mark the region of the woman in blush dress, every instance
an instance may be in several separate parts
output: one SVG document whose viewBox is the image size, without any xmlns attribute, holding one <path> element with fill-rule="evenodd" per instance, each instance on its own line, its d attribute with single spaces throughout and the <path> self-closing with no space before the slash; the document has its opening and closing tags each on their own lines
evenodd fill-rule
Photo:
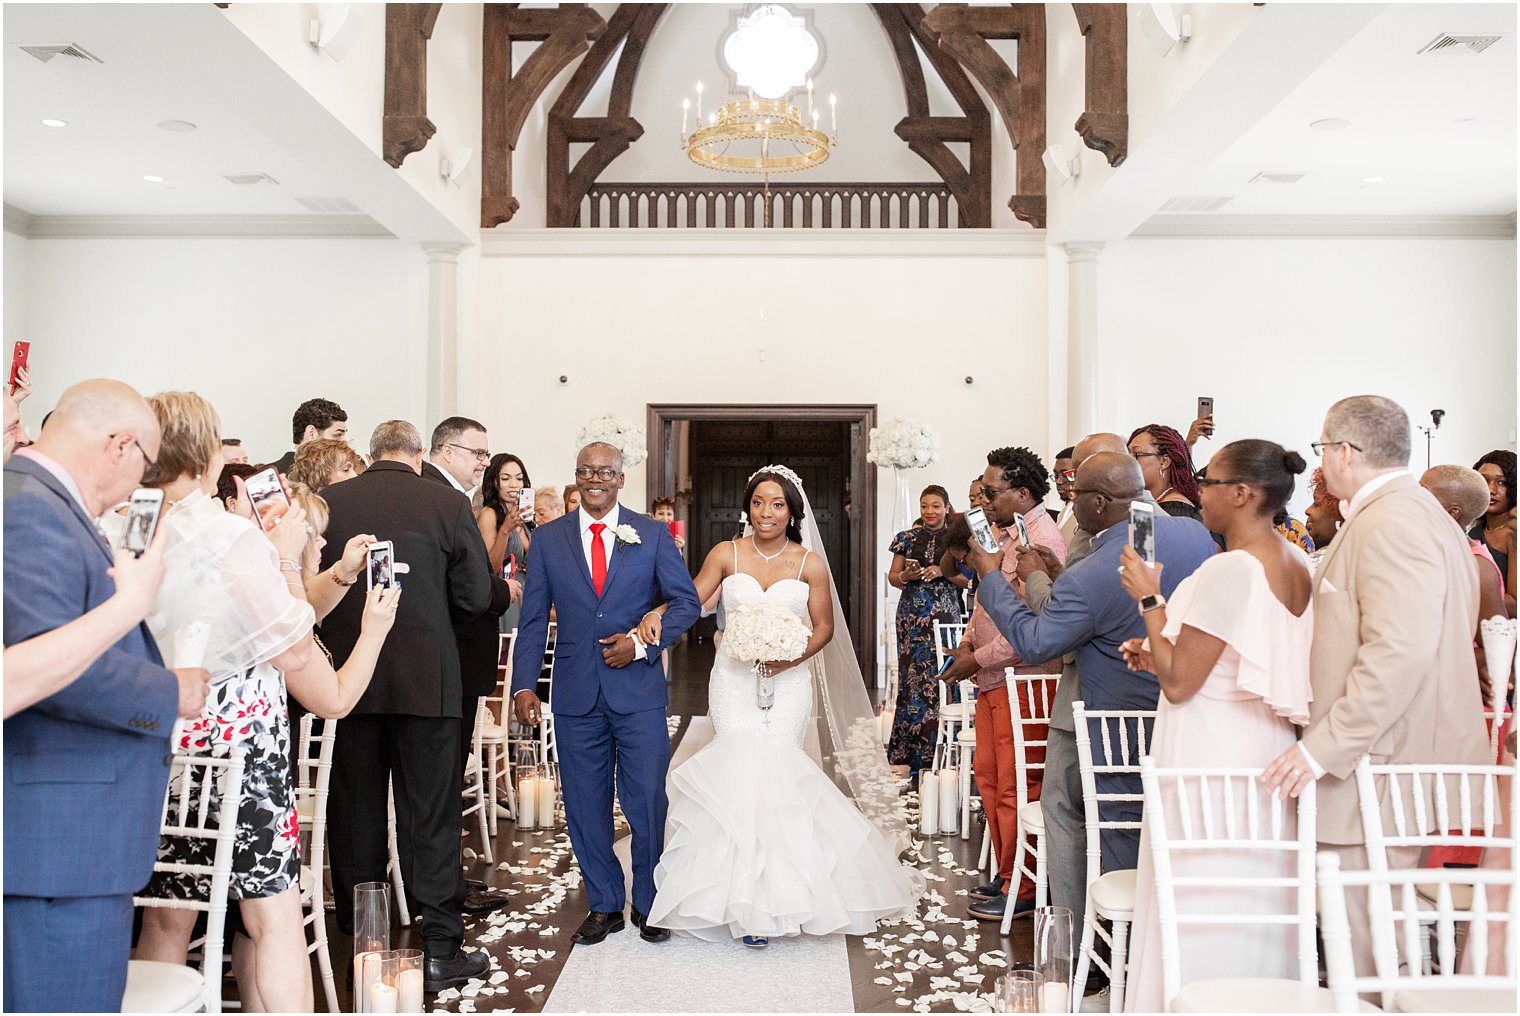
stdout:
<svg viewBox="0 0 1520 1016">
<path fill-rule="evenodd" d="M 1177 587 L 1169 603 L 1145 598 L 1160 596 L 1160 568 L 1147 565 L 1132 549 L 1125 548 L 1122 580 L 1125 589 L 1144 609 L 1148 647 L 1136 638 L 1123 646 L 1131 669 L 1154 672 L 1162 690 L 1150 753 L 1157 767 L 1265 767 L 1297 740 L 1297 728 L 1309 720 L 1309 654 L 1312 635 L 1311 578 L 1303 553 L 1279 536 L 1272 521 L 1293 494 L 1294 477 L 1305 469 L 1304 459 L 1272 442 L 1251 440 L 1229 443 L 1215 454 L 1202 485 L 1202 522 L 1232 549 L 1211 558 Z M 1179 926 L 1182 982 L 1201 977 L 1295 977 L 1294 928 L 1246 924 Z M 1163 995 L 1159 924 L 1148 834 L 1142 827 L 1126 1011 L 1167 1012 Z M 1174 861 L 1178 875 L 1218 874 L 1221 862 L 1243 875 L 1292 877 L 1292 855 L 1281 852 L 1250 860 L 1233 851 L 1226 859 L 1192 851 Z M 1285 902 L 1216 895 L 1212 905 L 1227 913 L 1291 911 L 1291 888 Z M 1197 913 L 1212 903 L 1179 888 L 1179 909 Z"/>
</svg>

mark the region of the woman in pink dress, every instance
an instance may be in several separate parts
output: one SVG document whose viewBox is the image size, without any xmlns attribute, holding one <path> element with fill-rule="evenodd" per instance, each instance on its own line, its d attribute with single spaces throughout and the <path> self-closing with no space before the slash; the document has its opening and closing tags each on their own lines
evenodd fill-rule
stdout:
<svg viewBox="0 0 1520 1016">
<path fill-rule="evenodd" d="M 1203 522 L 1230 550 L 1208 560 L 1158 606 L 1160 567 L 1147 566 L 1131 548 L 1124 551 L 1123 587 L 1142 607 L 1149 637 L 1123 646 L 1131 669 L 1155 672 L 1162 692 L 1150 751 L 1157 767 L 1264 767 L 1296 741 L 1298 728 L 1310 718 L 1309 652 L 1312 633 L 1311 578 L 1303 554 L 1277 534 L 1272 518 L 1286 505 L 1305 460 L 1273 442 L 1250 440 L 1231 443 L 1217 452 L 1200 482 Z M 1297 971 L 1292 928 L 1246 925 L 1179 926 L 1183 982 L 1201 977 L 1294 977 Z M 1160 935 L 1148 833 L 1142 828 L 1126 1006 L 1130 1012 L 1167 1012 L 1163 995 Z M 1281 854 L 1255 859 L 1192 852 L 1178 864 L 1177 875 L 1217 874 L 1222 863 L 1244 875 L 1291 874 L 1291 858 Z M 1216 890 L 1206 901 L 1179 890 L 1179 909 L 1190 912 L 1211 909 L 1232 913 L 1284 911 L 1292 902 L 1225 896 Z"/>
</svg>

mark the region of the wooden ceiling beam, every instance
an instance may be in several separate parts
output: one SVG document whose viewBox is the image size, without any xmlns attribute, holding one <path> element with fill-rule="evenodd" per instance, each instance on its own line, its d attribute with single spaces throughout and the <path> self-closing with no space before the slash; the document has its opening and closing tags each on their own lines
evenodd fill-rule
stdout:
<svg viewBox="0 0 1520 1016">
<path fill-rule="evenodd" d="M 443 4 L 411 4 L 393 3 L 386 5 L 384 100 L 382 131 L 382 156 L 389 165 L 398 169 L 407 156 L 422 150 L 437 130 L 427 115 L 427 47 Z"/>
</svg>

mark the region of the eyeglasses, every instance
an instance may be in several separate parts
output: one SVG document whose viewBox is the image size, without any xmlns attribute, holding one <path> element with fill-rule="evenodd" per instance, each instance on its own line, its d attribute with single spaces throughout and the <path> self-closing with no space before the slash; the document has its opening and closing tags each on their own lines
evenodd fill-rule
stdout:
<svg viewBox="0 0 1520 1016">
<path fill-rule="evenodd" d="M 983 484 L 980 488 L 981 496 L 989 502 L 994 500 L 1003 493 L 1013 488 L 1007 487 L 994 489 Z"/>
<path fill-rule="evenodd" d="M 619 476 L 619 470 L 611 467 L 594 468 L 586 466 L 577 466 L 574 471 L 575 477 L 580 480 L 595 479 L 603 481 L 609 481 Z"/>
<path fill-rule="evenodd" d="M 448 447 L 459 449 L 470 453 L 479 460 L 484 461 L 489 461 L 491 454 L 488 449 L 482 449 L 472 448 L 455 443 L 447 443 Z"/>
<path fill-rule="evenodd" d="M 1074 483 L 1077 470 L 1074 468 L 1062 471 L 1052 471 L 1050 475 L 1053 480 L 1059 482 Z"/>
<path fill-rule="evenodd" d="M 135 437 L 131 441 L 141 454 L 145 463 L 145 468 L 140 481 L 143 484 L 151 483 L 160 478 L 160 471 L 154 459 L 150 457 Z M 108 440 L 113 439 L 118 435 L 114 433 L 108 435 Z"/>
<path fill-rule="evenodd" d="M 1312 442 L 1311 447 L 1317 457 L 1322 457 L 1325 448 L 1337 445 L 1345 445 L 1350 447 L 1359 452 L 1363 451 L 1360 447 L 1353 443 L 1348 441 L 1326 441 L 1322 442 Z"/>
</svg>

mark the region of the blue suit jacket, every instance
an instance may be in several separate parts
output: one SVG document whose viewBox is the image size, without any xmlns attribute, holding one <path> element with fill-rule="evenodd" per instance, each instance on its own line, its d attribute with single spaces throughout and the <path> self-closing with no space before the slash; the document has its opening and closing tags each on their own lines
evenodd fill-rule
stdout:
<svg viewBox="0 0 1520 1016">
<path fill-rule="evenodd" d="M 1119 648 L 1124 641 L 1147 634 L 1136 604 L 1123 589 L 1118 574 L 1121 551 L 1128 541 L 1128 521 L 1109 528 L 1095 539 L 1087 556 L 1062 572 L 1052 585 L 1050 599 L 1041 613 L 1033 613 L 1003 577 L 995 572 L 981 583 L 977 598 L 1019 655 L 1032 664 L 1041 663 L 1074 651 L 1083 699 L 1089 709 L 1156 709 L 1160 685 L 1153 674 L 1128 670 Z M 1162 588 L 1166 596 L 1215 552 L 1216 546 L 1204 525 L 1192 519 L 1156 512 L 1157 559 L 1163 565 Z"/>
<path fill-rule="evenodd" d="M 7 895 L 75 897 L 130 894 L 146 885 L 156 851 L 168 769 L 166 757 L 178 706 L 178 682 L 165 667 L 146 625 L 140 624 L 104 653 L 71 685 L 4 722 L 4 891 Z M 57 479 L 39 464 L 18 455 L 6 466 L 4 494 L 4 645 L 10 646 L 69 623 L 109 599 L 116 589 L 107 571 L 114 559 L 92 521 Z"/>
<path fill-rule="evenodd" d="M 536 529 L 532 539 L 532 574 L 525 590 L 514 651 L 513 694 L 536 687 L 546 641 L 549 608 L 554 607 L 558 623 L 551 708 L 555 714 L 584 715 L 594 708 L 599 691 L 612 711 L 626 713 L 665 707 L 668 699 L 660 651 L 673 643 L 697 620 L 701 607 L 686 566 L 666 526 L 620 505 L 620 524 L 632 525 L 641 539 L 638 544 L 615 543 L 602 595 L 597 597 L 582 547 L 580 509 Z M 635 629 L 645 613 L 662 603 L 668 604 L 659 646 L 649 646 L 644 660 L 635 660 L 622 670 L 609 667 L 603 660 L 599 639 Z M 603 538 L 616 540 L 610 531 Z"/>
</svg>

